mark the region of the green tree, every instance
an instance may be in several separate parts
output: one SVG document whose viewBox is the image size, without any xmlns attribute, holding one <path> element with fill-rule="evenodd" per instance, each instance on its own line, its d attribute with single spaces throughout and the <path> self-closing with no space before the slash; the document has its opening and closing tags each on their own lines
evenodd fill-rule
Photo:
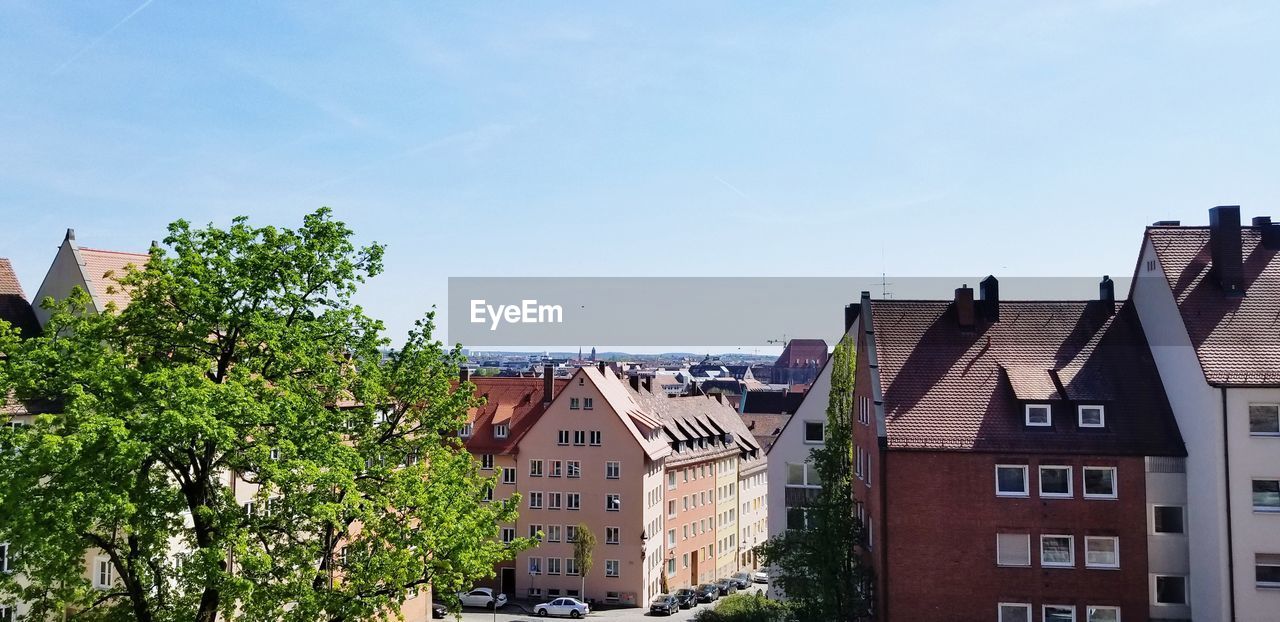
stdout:
<svg viewBox="0 0 1280 622">
<path fill-rule="evenodd" d="M 823 487 L 801 507 L 790 510 L 787 518 L 789 529 L 760 545 L 757 550 L 764 562 L 776 569 L 775 583 L 786 595 L 788 606 L 800 620 L 858 619 L 870 615 L 870 569 L 860 560 L 866 531 L 854 512 L 852 416 L 856 357 L 854 345 L 846 338 L 834 348 L 831 364 L 831 381 L 824 446 L 811 450 L 810 459 Z"/>
<path fill-rule="evenodd" d="M 734 594 L 721 599 L 714 608 L 702 609 L 691 619 L 697 622 L 783 622 L 788 619 L 789 613 L 787 607 L 778 601 L 770 600 L 760 593 L 752 594 Z"/>
<path fill-rule="evenodd" d="M 582 587 L 580 593 L 585 600 L 585 580 L 593 566 L 593 552 L 597 542 L 596 537 L 586 523 L 579 523 L 575 529 L 576 535 L 573 548 L 573 553 L 576 567 L 581 577 Z"/>
<path fill-rule="evenodd" d="M 495 537 L 498 524 L 514 521 L 519 498 L 481 502 L 495 482 L 482 476 L 455 435 L 476 401 L 470 384 L 456 385 L 460 351 L 432 340 L 433 312 L 417 323 L 400 348 L 384 353 L 383 326 L 351 301 L 358 285 L 381 271 L 382 246 L 355 247 L 350 230 L 323 209 L 307 216 L 298 230 L 251 226 L 238 217 L 227 230 L 175 221 L 144 267 L 113 276 L 132 299 L 124 311 L 86 312 L 89 296 L 78 288 L 66 300 L 42 302 L 53 313 L 43 336 L 21 341 L 13 330 L 0 330 L 0 396 L 60 403 L 58 415 L 39 415 L 31 426 L 2 432 L 8 451 L 0 452 L 0 540 L 13 543 L 16 573 L 0 573 L 0 602 L 27 601 L 31 620 L 58 620 L 69 610 L 79 619 L 153 622 L 235 620 L 355 621 L 397 612 L 409 596 L 430 583 L 448 599 L 532 542 L 524 538 L 505 545 Z M 85 575 L 85 551 L 105 556 L 115 577 L 112 586 L 98 590 Z"/>
</svg>

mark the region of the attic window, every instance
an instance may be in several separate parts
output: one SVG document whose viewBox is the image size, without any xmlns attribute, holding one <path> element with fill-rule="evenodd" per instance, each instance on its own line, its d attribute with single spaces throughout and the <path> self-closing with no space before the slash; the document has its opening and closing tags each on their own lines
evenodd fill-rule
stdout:
<svg viewBox="0 0 1280 622">
<path fill-rule="evenodd" d="M 1047 427 L 1052 425 L 1051 418 L 1051 410 L 1049 405 L 1045 404 L 1028 404 L 1025 408 L 1025 421 L 1027 426 Z"/>
<path fill-rule="evenodd" d="M 507 438 L 509 431 L 509 426 L 506 424 L 495 424 L 493 429 L 494 437 L 500 439 Z"/>
<path fill-rule="evenodd" d="M 1078 407 L 1078 426 L 1084 428 L 1100 428 L 1105 427 L 1105 418 L 1104 407 L 1100 405 L 1082 405 Z"/>
<path fill-rule="evenodd" d="M 465 438 L 470 437 L 472 433 L 473 428 L 471 423 L 468 423 L 463 425 L 463 426 L 459 432 L 459 436 Z"/>
</svg>

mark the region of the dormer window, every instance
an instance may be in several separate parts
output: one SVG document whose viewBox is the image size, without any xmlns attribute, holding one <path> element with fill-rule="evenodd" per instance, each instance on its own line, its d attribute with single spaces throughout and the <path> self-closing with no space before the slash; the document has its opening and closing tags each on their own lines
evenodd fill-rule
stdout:
<svg viewBox="0 0 1280 622">
<path fill-rule="evenodd" d="M 509 426 L 506 424 L 495 424 L 493 429 L 494 437 L 500 439 L 507 438 L 509 431 Z"/>
<path fill-rule="evenodd" d="M 1100 405 L 1082 405 L 1078 407 L 1078 425 L 1082 428 L 1100 428 L 1105 427 L 1105 416 L 1104 407 Z"/>
<path fill-rule="evenodd" d="M 1027 426 L 1047 427 L 1051 425 L 1051 409 L 1049 405 L 1045 404 L 1029 404 L 1025 406 L 1025 421 Z"/>
<path fill-rule="evenodd" d="M 471 436 L 473 429 L 473 424 L 469 423 L 463 425 L 459 432 L 459 436 L 463 438 L 467 438 Z"/>
</svg>

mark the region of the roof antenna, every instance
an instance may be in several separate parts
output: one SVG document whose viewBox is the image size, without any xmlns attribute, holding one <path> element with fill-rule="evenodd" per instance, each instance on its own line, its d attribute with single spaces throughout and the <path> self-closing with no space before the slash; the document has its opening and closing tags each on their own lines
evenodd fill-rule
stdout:
<svg viewBox="0 0 1280 622">
<path fill-rule="evenodd" d="M 885 251 L 883 243 L 882 246 L 882 270 L 881 279 L 882 299 L 889 299 L 892 297 L 892 293 L 886 287 L 892 283 L 887 281 L 885 266 Z"/>
</svg>

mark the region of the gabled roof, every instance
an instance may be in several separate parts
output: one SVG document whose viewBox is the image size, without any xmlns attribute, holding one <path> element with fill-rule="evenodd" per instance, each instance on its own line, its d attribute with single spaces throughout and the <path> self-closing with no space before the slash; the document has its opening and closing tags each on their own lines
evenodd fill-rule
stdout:
<svg viewBox="0 0 1280 622">
<path fill-rule="evenodd" d="M 131 265 L 139 269 L 144 267 L 151 256 L 144 254 L 94 249 L 79 247 L 78 252 L 83 265 L 85 277 L 92 297 L 99 310 L 105 310 L 108 304 L 114 303 L 118 312 L 127 307 L 131 299 L 129 293 L 123 290 L 116 281 L 125 275 L 127 267 Z"/>
<path fill-rule="evenodd" d="M 775 367 L 790 368 L 816 366 L 824 364 L 828 356 L 828 348 L 824 339 L 793 339 L 788 342 L 779 358 L 775 362 Z"/>
<path fill-rule="evenodd" d="M 602 374 L 595 366 L 586 366 L 578 370 L 573 376 L 583 375 L 596 386 L 608 404 L 618 415 L 628 430 L 650 459 L 662 458 L 670 453 L 670 447 L 663 434 L 656 434 L 650 437 L 650 432 L 661 431 L 663 422 L 654 414 L 648 411 L 637 401 L 624 382 L 611 371 Z"/>
<path fill-rule="evenodd" d="M 40 333 L 40 325 L 15 273 L 9 259 L 0 257 L 0 320 L 4 320 L 19 330 L 23 337 L 31 337 Z"/>
<path fill-rule="evenodd" d="M 792 415 L 772 414 L 743 414 L 741 418 L 759 446 L 767 452 L 771 447 Z"/>
<path fill-rule="evenodd" d="M 1241 232 L 1244 286 L 1245 295 L 1241 297 L 1226 297 L 1211 275 L 1210 231 L 1208 227 L 1149 227 L 1145 238 L 1151 242 L 1170 287 L 1190 340 L 1198 356 L 1206 381 L 1211 385 L 1256 386 L 1280 386 L 1280 251 L 1264 248 L 1261 243 L 1262 233 L 1259 227 L 1242 226 Z"/>
<path fill-rule="evenodd" d="M 970 331 L 960 330 L 952 302 L 883 300 L 870 302 L 884 407 L 888 448 L 903 449 L 1127 455 L 1185 455 L 1183 444 L 1136 312 L 1131 303 L 1001 301 L 999 322 L 982 322 Z M 1106 407 L 1106 429 L 1079 429 L 1072 395 Z M 1027 400 L 1052 402 L 1055 406 L 1052 428 L 1026 427 L 1023 407 Z"/>
<path fill-rule="evenodd" d="M 467 420 L 473 425 L 471 436 L 463 441 L 469 452 L 480 454 L 509 454 L 514 453 L 519 441 L 545 411 L 547 405 L 543 403 L 543 379 L 539 377 L 520 378 L 502 377 L 472 377 L 471 381 L 476 387 L 475 394 L 486 398 L 486 403 L 470 412 Z M 493 436 L 493 423 L 506 423 L 509 427 L 508 435 L 504 440 Z M 554 394 L 558 396 L 568 383 L 568 379 L 555 379 L 553 383 Z"/>
<path fill-rule="evenodd" d="M 695 440 L 699 438 L 716 438 L 717 442 L 726 433 L 732 436 L 734 444 L 728 445 L 708 443 L 705 448 L 695 448 L 692 453 L 682 452 L 679 461 L 686 457 L 695 458 L 729 451 L 748 452 L 756 451 L 758 457 L 763 457 L 764 451 L 736 410 L 725 401 L 706 395 L 667 397 L 664 393 L 626 386 L 626 390 L 644 409 L 660 418 L 667 438 L 673 441 Z M 668 461 L 677 460 L 677 454 L 670 454 Z"/>
</svg>

